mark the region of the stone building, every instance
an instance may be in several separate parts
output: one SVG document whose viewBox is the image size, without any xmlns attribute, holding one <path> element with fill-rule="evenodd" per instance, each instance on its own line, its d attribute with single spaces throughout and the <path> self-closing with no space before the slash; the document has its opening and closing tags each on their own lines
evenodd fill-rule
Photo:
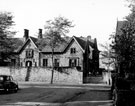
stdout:
<svg viewBox="0 0 135 106">
<path fill-rule="evenodd" d="M 83 70 L 84 62 L 84 55 L 86 51 L 86 44 L 88 44 L 89 49 L 88 58 L 92 61 L 90 62 L 95 62 L 95 60 L 97 64 L 94 64 L 96 68 L 95 69 L 98 70 L 99 66 L 99 51 L 97 45 L 97 41 L 95 37 L 95 39 L 91 39 L 91 36 L 88 36 L 87 38 L 74 36 L 68 40 L 68 43 L 64 43 L 62 44 L 58 47 L 54 49 L 54 66 L 56 67 L 69 68 L 76 67 L 81 70 Z M 19 58 L 14 59 L 14 63 L 15 63 L 21 67 L 29 67 L 27 66 L 36 67 L 41 67 L 48 68 L 52 67 L 52 51 L 50 47 L 48 46 L 46 46 L 42 49 L 39 48 L 36 42 L 37 42 L 38 39 L 42 39 L 42 29 L 39 29 L 39 33 L 38 38 L 37 38 L 30 36 L 29 35 L 29 30 L 25 29 L 24 32 L 24 42 L 22 46 L 18 49 L 16 53 L 18 57 Z M 91 67 L 93 67 L 92 65 Z M 94 70 L 94 68 L 92 69 Z"/>
</svg>

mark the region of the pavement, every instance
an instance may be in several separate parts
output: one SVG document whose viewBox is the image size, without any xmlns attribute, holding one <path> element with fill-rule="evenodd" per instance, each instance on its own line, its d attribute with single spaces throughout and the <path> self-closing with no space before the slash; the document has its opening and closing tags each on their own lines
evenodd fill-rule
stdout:
<svg viewBox="0 0 135 106">
<path fill-rule="evenodd" d="M 106 84 L 61 84 L 57 83 L 56 85 L 56 83 L 52 84 L 43 82 L 18 82 L 20 88 L 34 87 L 47 88 L 68 88 L 83 89 L 98 90 L 110 90 L 111 88 L 111 86 Z"/>
<path fill-rule="evenodd" d="M 37 102 L 20 102 L 12 104 L 10 103 L 11 104 L 1 105 L 0 106 L 114 106 L 112 104 L 112 100 L 107 100 L 105 101 L 77 101 L 62 103 L 49 103 L 43 102 L 45 103 Z"/>
</svg>

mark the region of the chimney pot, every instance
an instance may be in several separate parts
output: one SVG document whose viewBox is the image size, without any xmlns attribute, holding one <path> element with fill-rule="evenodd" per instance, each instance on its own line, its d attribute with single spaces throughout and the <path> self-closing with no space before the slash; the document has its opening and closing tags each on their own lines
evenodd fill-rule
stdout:
<svg viewBox="0 0 135 106">
<path fill-rule="evenodd" d="M 91 36 L 89 34 L 87 37 L 88 42 L 89 41 L 91 41 Z"/>
</svg>

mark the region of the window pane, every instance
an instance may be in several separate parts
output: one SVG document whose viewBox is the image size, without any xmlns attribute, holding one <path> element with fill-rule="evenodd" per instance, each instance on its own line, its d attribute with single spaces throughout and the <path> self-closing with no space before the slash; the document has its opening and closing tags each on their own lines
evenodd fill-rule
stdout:
<svg viewBox="0 0 135 106">
<path fill-rule="evenodd" d="M 55 67 L 59 67 L 59 59 L 55 59 L 54 62 Z"/>
<path fill-rule="evenodd" d="M 27 50 L 26 53 L 26 58 L 33 58 L 34 52 L 31 48 L 30 50 Z"/>
<path fill-rule="evenodd" d="M 76 59 L 69 59 L 69 66 L 72 67 L 76 67 L 77 61 Z"/>
<path fill-rule="evenodd" d="M 70 51 L 71 54 L 76 53 L 76 48 L 71 48 Z"/>
</svg>

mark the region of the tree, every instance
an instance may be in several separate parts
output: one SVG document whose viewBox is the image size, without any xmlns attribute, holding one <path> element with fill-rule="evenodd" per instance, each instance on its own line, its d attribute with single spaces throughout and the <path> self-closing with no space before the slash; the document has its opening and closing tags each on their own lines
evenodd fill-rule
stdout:
<svg viewBox="0 0 135 106">
<path fill-rule="evenodd" d="M 135 0 L 125 0 L 130 3 L 129 6 L 131 8 L 135 6 Z"/>
<path fill-rule="evenodd" d="M 13 44 L 13 40 L 10 38 L 16 33 L 12 31 L 10 31 L 10 29 L 14 24 L 13 17 L 11 13 L 9 12 L 1 12 L 0 15 L 0 63 L 2 63 L 9 58 L 10 58 L 11 54 L 12 51 L 13 53 L 14 48 Z"/>
<path fill-rule="evenodd" d="M 118 72 L 122 75 L 126 74 L 127 73 L 135 73 L 134 71 L 135 65 L 135 12 L 133 8 L 131 14 L 129 14 L 125 19 L 127 20 L 123 21 L 123 24 L 120 30 L 121 30 L 121 34 L 117 34 L 116 32 L 116 35 L 112 36 L 113 40 L 112 44 L 112 48 L 114 49 L 116 55 L 116 59 Z"/>
<path fill-rule="evenodd" d="M 69 28 L 73 27 L 72 22 L 65 18 L 60 16 L 60 17 L 53 18 L 55 19 L 53 20 L 46 21 L 46 23 L 45 27 L 46 31 L 44 35 L 44 37 L 45 39 L 41 40 L 40 47 L 41 48 L 43 48 L 43 44 L 45 47 L 45 45 L 49 45 L 50 46 L 52 51 L 51 50 L 52 54 L 52 73 L 51 80 L 51 84 L 53 83 L 54 69 L 54 54 L 53 56 L 54 52 L 54 49 L 59 46 L 61 46 L 59 45 L 63 42 L 66 42 L 64 38 L 65 37 L 68 32 L 69 34 Z M 43 43 L 44 40 L 47 41 Z"/>
<path fill-rule="evenodd" d="M 104 44 L 99 45 L 104 49 L 101 51 L 101 58 L 99 59 L 101 59 L 103 64 L 106 66 L 108 71 L 110 70 L 110 67 L 114 68 L 115 64 L 115 56 L 113 51 L 110 45 L 111 44 L 106 43 Z"/>
</svg>

